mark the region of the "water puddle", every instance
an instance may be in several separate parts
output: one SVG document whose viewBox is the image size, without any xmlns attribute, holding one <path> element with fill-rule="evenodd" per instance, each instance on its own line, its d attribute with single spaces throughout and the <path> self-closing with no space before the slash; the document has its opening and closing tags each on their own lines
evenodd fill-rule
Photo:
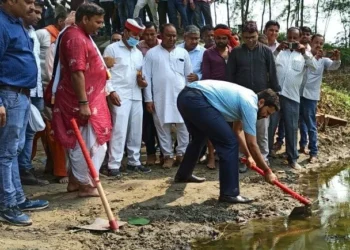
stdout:
<svg viewBox="0 0 350 250">
<path fill-rule="evenodd" d="M 223 237 L 216 241 L 206 242 L 198 242 L 193 245 L 193 249 L 209 250 L 214 249 L 218 249 L 222 250 L 229 249 L 255 250 L 259 249 L 292 250 L 321 250 L 325 249 L 334 250 L 346 250 L 350 249 L 350 166 L 334 165 L 325 169 L 321 169 L 319 173 L 312 173 L 301 180 L 301 184 L 304 188 L 304 193 L 314 201 L 313 210 L 313 215 L 308 218 L 289 219 L 289 218 L 266 219 L 254 220 L 244 225 L 224 225 L 220 226 L 220 230 L 225 232 Z"/>
</svg>

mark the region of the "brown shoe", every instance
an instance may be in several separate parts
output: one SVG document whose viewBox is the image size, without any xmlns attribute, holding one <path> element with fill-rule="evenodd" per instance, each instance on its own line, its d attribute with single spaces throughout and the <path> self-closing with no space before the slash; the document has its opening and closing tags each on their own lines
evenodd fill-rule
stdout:
<svg viewBox="0 0 350 250">
<path fill-rule="evenodd" d="M 305 147 L 300 147 L 299 152 L 300 153 L 302 153 L 306 155 L 309 155 L 309 150 Z"/>
<path fill-rule="evenodd" d="M 282 147 L 283 143 L 277 142 L 275 144 L 274 142 L 273 149 L 275 152 L 276 154 Z"/>
<path fill-rule="evenodd" d="M 178 166 L 180 165 L 183 159 L 183 156 L 179 155 L 178 156 L 177 154 L 176 159 L 173 165 L 177 167 Z"/>
<path fill-rule="evenodd" d="M 174 163 L 174 159 L 173 158 L 169 156 L 165 156 L 164 159 L 164 165 L 163 163 L 162 168 L 167 169 L 173 168 L 172 167 Z"/>
<path fill-rule="evenodd" d="M 156 161 L 156 155 L 154 154 L 150 155 L 147 155 L 146 164 L 147 166 L 151 166 L 155 165 Z"/>
<path fill-rule="evenodd" d="M 318 160 L 316 156 L 310 156 L 309 161 L 310 165 L 311 164 L 317 163 Z"/>
</svg>

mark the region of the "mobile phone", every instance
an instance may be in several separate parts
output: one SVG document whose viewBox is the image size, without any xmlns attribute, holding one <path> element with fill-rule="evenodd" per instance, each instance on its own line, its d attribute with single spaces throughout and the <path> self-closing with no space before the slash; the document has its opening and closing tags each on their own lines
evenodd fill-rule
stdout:
<svg viewBox="0 0 350 250">
<path fill-rule="evenodd" d="M 288 42 L 288 48 L 290 49 L 294 49 L 292 50 L 298 49 L 299 46 L 298 43 L 292 42 Z"/>
<path fill-rule="evenodd" d="M 324 54 L 325 57 L 331 58 L 333 55 L 334 54 L 333 51 L 326 51 Z"/>
</svg>

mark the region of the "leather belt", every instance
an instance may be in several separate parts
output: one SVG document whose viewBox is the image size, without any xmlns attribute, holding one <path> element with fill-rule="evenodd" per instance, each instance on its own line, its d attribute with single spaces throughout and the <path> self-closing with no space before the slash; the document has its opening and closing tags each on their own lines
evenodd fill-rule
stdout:
<svg viewBox="0 0 350 250">
<path fill-rule="evenodd" d="M 26 88 L 16 87 L 17 86 L 4 85 L 0 85 L 0 90 L 7 90 L 22 94 L 26 95 L 28 98 L 30 95 L 30 89 Z"/>
</svg>

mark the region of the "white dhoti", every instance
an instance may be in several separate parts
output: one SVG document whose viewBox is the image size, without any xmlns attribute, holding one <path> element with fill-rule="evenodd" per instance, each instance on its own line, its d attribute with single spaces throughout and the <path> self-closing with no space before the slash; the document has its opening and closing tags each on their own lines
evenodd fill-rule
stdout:
<svg viewBox="0 0 350 250">
<path fill-rule="evenodd" d="M 176 148 L 176 155 L 180 156 L 184 155 L 189 142 L 189 133 L 187 129 L 185 124 L 183 123 L 161 123 L 156 113 L 155 111 L 153 114 L 154 123 L 157 131 L 161 149 L 164 156 L 168 156 L 172 158 L 174 154 L 173 153 L 173 142 L 171 132 L 171 128 L 173 124 L 177 125 L 176 126 L 177 142 L 178 144 Z"/>
<path fill-rule="evenodd" d="M 133 166 L 137 166 L 141 165 L 140 159 L 140 155 L 142 136 L 142 131 L 143 109 L 141 100 L 137 100 L 123 99 L 120 107 L 114 105 L 110 105 L 110 109 L 112 116 L 113 127 L 111 139 L 109 143 L 109 158 L 108 169 L 119 169 L 123 158 L 125 143 L 127 147 L 128 163 L 126 164 Z"/>
<path fill-rule="evenodd" d="M 67 149 L 68 165 L 67 163 L 68 168 L 72 173 L 79 183 L 83 185 L 89 185 L 93 186 L 93 180 L 80 146 L 78 141 L 74 149 Z M 97 173 L 98 173 L 105 157 L 107 147 L 105 142 L 102 146 L 98 144 L 96 135 L 90 123 L 87 124 L 89 125 L 80 127 L 80 131 L 83 139 L 90 154 L 93 163 Z"/>
</svg>

